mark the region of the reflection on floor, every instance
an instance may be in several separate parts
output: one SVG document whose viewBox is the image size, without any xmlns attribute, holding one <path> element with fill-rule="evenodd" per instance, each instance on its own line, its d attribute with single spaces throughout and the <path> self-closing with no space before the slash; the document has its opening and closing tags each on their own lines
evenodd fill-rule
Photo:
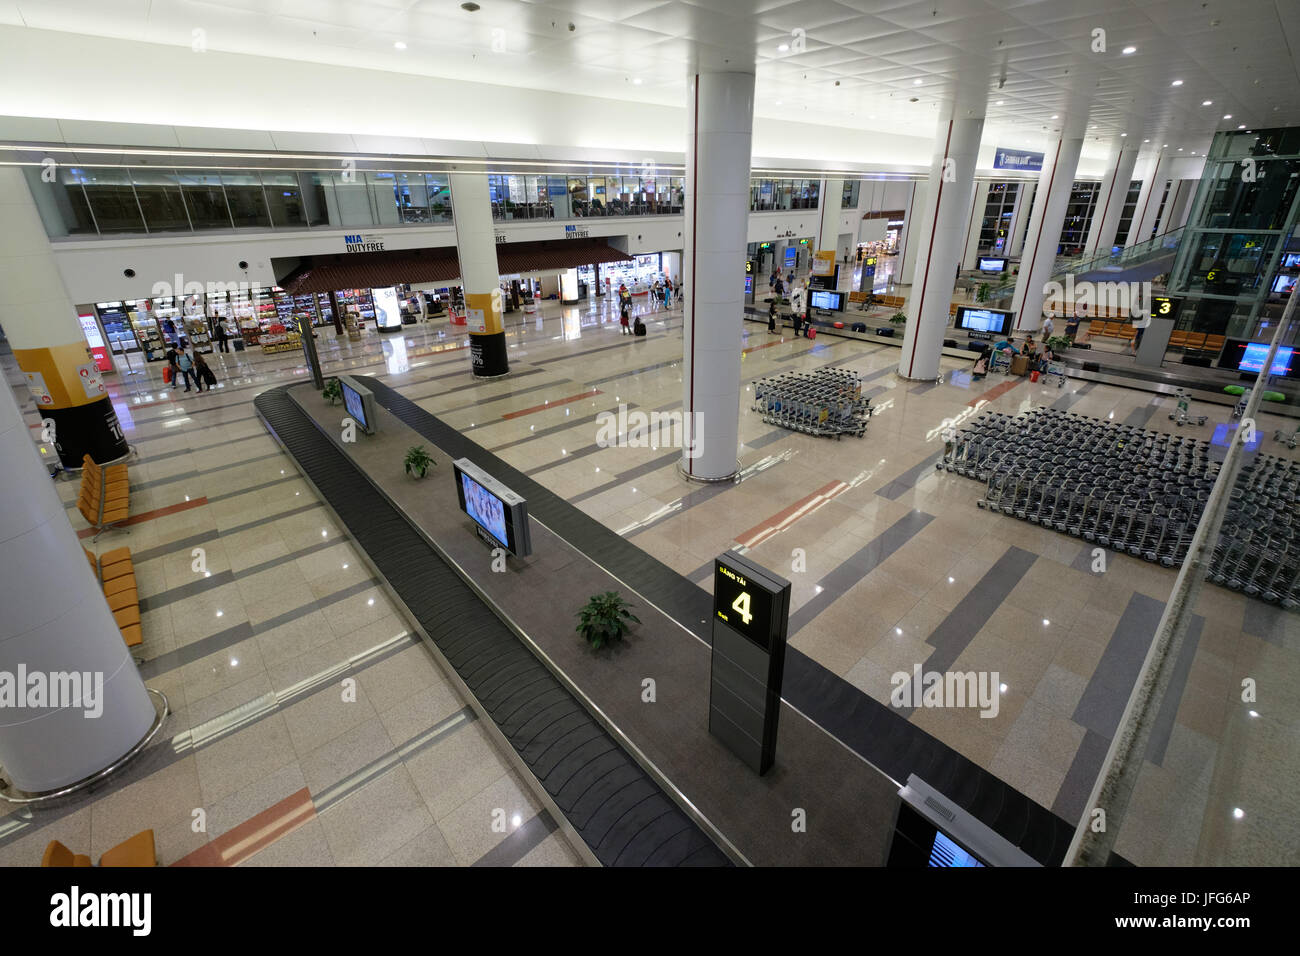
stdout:
<svg viewBox="0 0 1300 956">
<path fill-rule="evenodd" d="M 619 336 L 617 314 L 602 304 L 563 309 L 547 302 L 537 314 L 507 316 L 512 376 L 480 385 L 470 379 L 463 335 L 442 322 L 351 343 L 319 331 L 327 374 L 355 369 L 374 374 L 672 567 L 707 586 L 709 561 L 734 546 L 794 581 L 791 644 L 878 701 L 888 702 L 896 671 L 995 671 L 1002 686 L 996 717 L 971 709 L 913 708 L 908 719 L 1067 820 L 1080 817 L 1175 574 L 1126 555 L 1109 554 L 1100 574 L 1083 542 L 974 508 L 978 485 L 934 469 L 945 421 L 989 409 L 1011 413 L 1045 405 L 1160 429 L 1169 400 L 1106 385 L 1002 379 L 972 382 L 963 363 L 945 360 L 942 386 L 899 379 L 896 347 L 830 338 L 790 339 L 737 319 L 742 358 L 741 457 L 747 480 L 719 487 L 683 484 L 671 448 L 601 447 L 596 416 L 619 407 L 660 412 L 681 407 L 681 312 L 648 313 L 646 339 Z M 100 547 L 131 546 L 143 592 L 145 678 L 171 695 L 180 712 L 156 761 L 59 817 L 0 816 L 0 862 L 33 863 L 50 837 L 97 853 L 146 825 L 159 829 L 159 852 L 172 863 L 278 806 L 298 824 L 248 862 L 577 862 L 576 855 L 478 729 L 464 701 L 457 698 L 253 414 L 251 399 L 261 389 L 303 376 L 295 355 L 232 353 L 212 363 L 223 386 L 211 394 L 163 393 L 156 365 L 113 386 L 115 404 L 141 459 L 133 468 L 133 511 L 205 498 L 207 503 L 100 539 Z M 1299 679 L 1300 619 L 1212 586 L 1204 590 L 1118 851 L 1138 863 L 1287 862 L 1285 833 L 1294 810 L 1296 705 L 1286 682 Z M 825 365 L 856 368 L 877 410 L 864 439 L 821 440 L 768 426 L 749 407 L 749 383 L 768 373 Z M 339 707 L 338 680 L 358 677 L 358 703 Z M 194 835 L 188 825 L 193 807 L 207 808 L 208 833 Z M 493 808 L 520 822 L 506 834 L 490 829 Z M 1242 678 L 1258 681 L 1258 703 L 1241 703 Z M 76 527 L 74 484 L 59 485 Z M 1265 414 L 1259 432 L 1271 436 L 1276 423 Z M 1209 438 L 1215 415 L 1192 435 Z M 1266 440 L 1270 454 L 1296 455 Z"/>
</svg>

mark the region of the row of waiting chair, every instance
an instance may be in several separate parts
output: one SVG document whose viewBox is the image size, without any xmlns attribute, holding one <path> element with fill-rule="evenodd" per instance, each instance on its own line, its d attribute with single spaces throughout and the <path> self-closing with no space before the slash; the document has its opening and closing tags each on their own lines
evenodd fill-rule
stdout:
<svg viewBox="0 0 1300 956">
<path fill-rule="evenodd" d="M 158 864 L 153 830 L 148 828 L 102 854 L 99 863 L 100 867 L 152 867 Z M 42 867 L 89 867 L 93 865 L 88 855 L 77 854 L 59 841 L 53 839 L 46 847 L 42 860 Z"/>
<path fill-rule="evenodd" d="M 83 467 L 77 507 L 79 512 L 96 531 L 95 539 L 105 531 L 126 521 L 129 511 L 129 481 L 126 463 L 100 467 L 88 454 L 83 457 Z"/>
<path fill-rule="evenodd" d="M 124 547 L 107 552 L 98 558 L 88 550 L 83 548 L 93 573 L 100 582 L 106 599 L 128 648 L 135 648 L 143 643 L 137 583 L 130 551 Z"/>
</svg>

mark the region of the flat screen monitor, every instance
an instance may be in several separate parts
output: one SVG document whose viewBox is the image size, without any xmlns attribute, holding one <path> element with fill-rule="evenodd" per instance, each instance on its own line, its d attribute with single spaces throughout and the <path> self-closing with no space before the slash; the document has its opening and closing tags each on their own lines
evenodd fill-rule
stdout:
<svg viewBox="0 0 1300 956">
<path fill-rule="evenodd" d="M 374 434 L 376 430 L 375 406 L 373 393 L 350 376 L 341 376 L 339 380 L 347 412 L 366 434 Z"/>
<path fill-rule="evenodd" d="M 745 275 L 745 294 L 749 295 L 753 293 L 753 275 Z"/>
<path fill-rule="evenodd" d="M 459 506 L 491 543 L 502 547 L 519 558 L 532 553 L 526 501 L 467 459 L 460 459 L 453 462 Z"/>
<path fill-rule="evenodd" d="M 1272 294 L 1289 295 L 1296 283 L 1298 277 L 1294 275 L 1279 275 L 1274 278 L 1271 288 Z"/>
<path fill-rule="evenodd" d="M 1218 368 L 1256 374 L 1262 369 L 1269 350 L 1269 343 L 1249 342 L 1244 340 L 1230 339 L 1226 343 L 1217 363 Z M 1269 375 L 1291 378 L 1300 378 L 1300 370 L 1296 364 L 1295 346 L 1280 346 L 1275 356 Z"/>
<path fill-rule="evenodd" d="M 1292 252 L 1283 254 L 1281 264 L 1282 268 L 1300 268 L 1300 252 Z"/>
<path fill-rule="evenodd" d="M 1009 311 L 961 306 L 957 309 L 955 328 L 1000 335 L 1005 335 L 1009 331 L 1013 314 Z"/>
<path fill-rule="evenodd" d="M 1005 272 L 1008 262 L 1007 258 L 995 257 L 979 257 L 977 267 L 978 271 L 988 273 L 1001 273 Z"/>
<path fill-rule="evenodd" d="M 398 329 L 402 327 L 402 322 L 399 301 L 396 289 L 391 287 L 372 289 L 372 299 L 375 309 L 376 326 L 380 329 Z"/>
<path fill-rule="evenodd" d="M 845 294 L 840 292 L 817 290 L 811 290 L 809 300 L 810 306 L 815 309 L 821 309 L 831 311 L 843 311 Z"/>
</svg>

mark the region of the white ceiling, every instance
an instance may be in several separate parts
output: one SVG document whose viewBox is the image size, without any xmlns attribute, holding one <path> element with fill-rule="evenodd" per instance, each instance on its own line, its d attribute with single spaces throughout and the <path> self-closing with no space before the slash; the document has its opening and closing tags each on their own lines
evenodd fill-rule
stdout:
<svg viewBox="0 0 1300 956">
<path fill-rule="evenodd" d="M 930 137 L 947 98 L 987 92 L 986 144 L 1042 146 L 1066 123 L 1106 141 L 1124 132 L 1185 155 L 1203 154 L 1215 129 L 1300 124 L 1300 4 L 1293 0 L 717 0 L 480 0 L 481 10 L 469 13 L 448 0 L 0 0 L 0 23 L 210 50 L 606 97 L 615 100 L 682 106 L 693 69 L 756 68 L 758 116 Z M 1097 29 L 1105 30 L 1105 52 L 1092 52 Z"/>
</svg>

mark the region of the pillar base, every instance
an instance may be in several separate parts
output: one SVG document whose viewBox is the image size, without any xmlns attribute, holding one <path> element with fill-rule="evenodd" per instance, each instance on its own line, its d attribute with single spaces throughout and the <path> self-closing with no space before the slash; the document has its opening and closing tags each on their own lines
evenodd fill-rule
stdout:
<svg viewBox="0 0 1300 956">
<path fill-rule="evenodd" d="M 0 786 L 0 801 L 16 804 L 39 804 L 48 802 L 86 788 L 100 782 L 120 769 L 141 752 L 157 735 L 171 712 L 166 694 L 152 688 L 145 688 L 161 701 L 161 709 L 147 733 L 131 749 L 101 770 L 70 785 L 54 790 L 37 793 L 30 793 L 6 786 Z"/>
<path fill-rule="evenodd" d="M 740 460 L 736 460 L 737 470 L 725 476 L 717 477 L 706 477 L 689 474 L 682 465 L 680 460 L 675 464 L 680 476 L 688 481 L 710 484 L 737 480 L 740 470 Z"/>
<path fill-rule="evenodd" d="M 82 468 L 84 455 L 89 454 L 97 464 L 104 465 L 129 455 L 129 446 L 122 432 L 118 418 L 109 398 L 105 397 L 87 404 L 56 409 L 38 407 L 39 414 L 54 421 L 55 446 L 65 469 Z"/>
<path fill-rule="evenodd" d="M 476 378 L 495 378 L 509 373 L 509 366 L 505 333 L 503 332 L 480 334 L 470 333 L 470 349 L 473 373 Z"/>
</svg>

